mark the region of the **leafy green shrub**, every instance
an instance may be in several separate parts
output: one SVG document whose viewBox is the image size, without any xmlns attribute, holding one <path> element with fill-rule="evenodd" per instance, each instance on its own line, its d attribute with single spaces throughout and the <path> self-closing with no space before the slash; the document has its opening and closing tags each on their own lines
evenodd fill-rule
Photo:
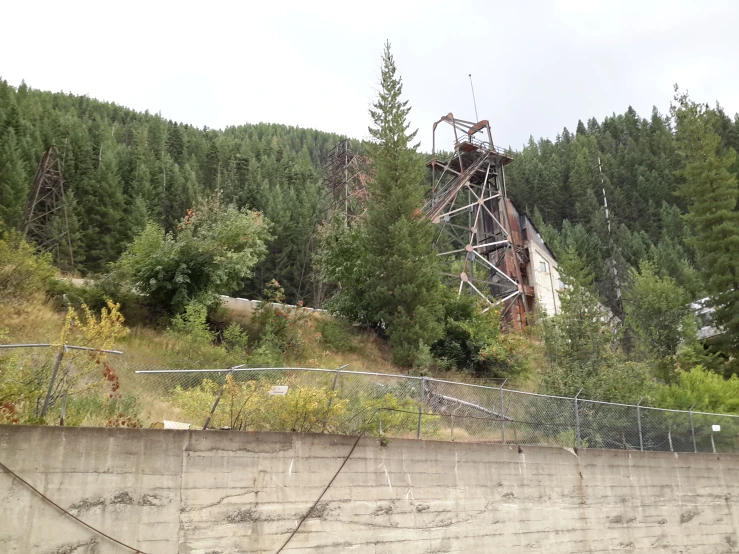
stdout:
<svg viewBox="0 0 739 554">
<path fill-rule="evenodd" d="M 37 254 L 32 245 L 22 239 L 18 233 L 6 233 L 0 240 L 0 299 L 7 301 L 26 297 L 31 294 L 44 290 L 54 273 L 49 254 Z"/>
<path fill-rule="evenodd" d="M 302 302 L 295 308 L 283 305 L 285 298 L 284 291 L 277 280 L 273 279 L 265 288 L 262 302 L 255 311 L 251 320 L 251 324 L 254 328 L 254 333 L 258 338 L 253 354 L 259 353 L 260 357 L 271 358 L 277 353 L 284 355 L 300 356 L 305 345 L 304 333 L 315 326 L 313 314 L 303 307 Z"/>
<path fill-rule="evenodd" d="M 150 322 L 152 314 L 147 311 L 144 305 L 145 298 L 129 290 L 120 280 L 120 273 L 113 272 L 97 281 L 92 281 L 80 287 L 68 279 L 50 279 L 46 286 L 47 294 L 56 301 L 57 306 L 66 308 L 71 305 L 79 310 L 83 304 L 88 306 L 92 311 L 97 312 L 107 305 L 108 300 L 112 300 L 119 305 L 121 313 L 123 313 L 129 323 L 133 320 Z"/>
<path fill-rule="evenodd" d="M 429 375 L 429 371 L 434 364 L 435 360 L 431 352 L 431 348 L 420 339 L 418 348 L 413 366 L 414 374 L 417 375 L 425 376 Z"/>
<path fill-rule="evenodd" d="M 173 319 L 166 336 L 171 340 L 169 354 L 172 363 L 176 365 L 185 364 L 189 367 L 200 367 L 204 365 L 223 367 L 230 367 L 237 358 L 232 353 L 237 353 L 226 348 L 220 348 L 214 344 L 215 336 L 208 323 L 207 310 L 206 306 L 196 301 L 191 301 L 185 308 L 183 313 L 176 315 Z"/>
<path fill-rule="evenodd" d="M 115 370 L 107 361 L 107 354 L 101 350 L 111 349 L 127 332 L 117 305 L 109 301 L 108 305 L 96 315 L 84 304 L 80 310 L 69 307 L 60 335 L 53 348 L 45 349 L 42 354 L 14 353 L 0 357 L 0 404 L 2 411 L 0 418 L 9 423 L 44 423 L 41 418 L 40 407 L 46 396 L 52 373 L 52 366 L 58 363 L 57 375 L 49 397 L 49 409 L 54 410 L 59 404 L 60 399 L 65 396 L 71 401 L 89 396 L 96 396 L 114 401 L 120 398 L 118 377 Z M 88 351 L 72 350 L 64 352 L 61 347 L 65 344 L 73 344 L 97 349 Z M 47 412 L 46 419 L 49 420 L 51 412 Z"/>
<path fill-rule="evenodd" d="M 718 413 L 739 414 L 739 377 L 733 375 L 727 379 L 698 365 L 689 371 L 678 372 L 677 382 L 667 386 L 660 387 L 657 393 L 657 405 L 666 408 L 688 410 L 694 405 L 695 411 L 704 411 Z"/>
<path fill-rule="evenodd" d="M 575 448 L 577 445 L 576 434 L 573 429 L 569 429 L 559 432 L 550 443 L 554 446 L 560 446 L 564 448 Z M 580 446 L 583 448 L 589 448 L 589 442 L 587 438 L 581 438 Z"/>
<path fill-rule="evenodd" d="M 465 295 L 456 297 L 449 294 L 444 304 L 444 332 L 442 338 L 433 345 L 431 350 L 435 357 L 442 361 L 442 366 L 468 371 L 476 375 L 495 377 L 512 377 L 525 371 L 527 367 L 521 353 L 525 346 L 524 338 L 514 332 L 502 332 L 500 313 L 492 309 L 485 311 L 478 299 Z"/>
<path fill-rule="evenodd" d="M 337 429 L 346 409 L 347 401 L 337 399 L 337 393 L 325 387 L 320 388 L 303 386 L 288 377 L 281 379 L 278 384 L 289 387 L 286 396 L 270 395 L 270 389 L 275 383 L 262 379 L 239 382 L 229 375 L 226 381 L 218 408 L 209 423 L 213 428 L 228 427 L 235 430 L 312 432 Z M 178 386 L 172 393 L 172 402 L 189 421 L 198 422 L 205 421 L 222 386 L 211 379 L 204 379 L 198 386 L 186 389 Z"/>
<path fill-rule="evenodd" d="M 344 353 L 355 352 L 357 349 L 353 341 L 352 327 L 346 320 L 334 318 L 316 318 L 316 327 L 320 335 L 320 340 L 321 344 L 331 351 Z"/>
<path fill-rule="evenodd" d="M 236 353 L 243 353 L 247 350 L 249 341 L 247 333 L 240 324 L 234 322 L 224 329 L 222 340 L 225 347 L 229 352 Z"/>
<path fill-rule="evenodd" d="M 361 400 L 359 404 L 359 411 L 360 417 L 355 418 L 354 428 L 347 432 L 363 431 L 377 436 L 381 436 L 391 433 L 400 433 L 416 431 L 418 426 L 419 403 L 411 398 L 400 399 L 394 395 L 389 393 L 379 398 Z M 423 415 L 422 420 L 422 426 L 434 417 Z"/>
<path fill-rule="evenodd" d="M 132 286 L 140 293 L 146 295 L 153 306 L 174 314 L 181 313 L 191 301 L 196 300 L 212 310 L 221 304 L 219 294 L 229 294 L 243 286 L 255 265 L 267 254 L 266 242 L 269 238 L 268 224 L 259 213 L 222 205 L 218 197 L 214 196 L 200 204 L 194 211 L 190 210 L 178 226 L 176 233 L 166 233 L 159 225 L 151 223 L 137 236 L 119 261 L 118 266 Z"/>
</svg>

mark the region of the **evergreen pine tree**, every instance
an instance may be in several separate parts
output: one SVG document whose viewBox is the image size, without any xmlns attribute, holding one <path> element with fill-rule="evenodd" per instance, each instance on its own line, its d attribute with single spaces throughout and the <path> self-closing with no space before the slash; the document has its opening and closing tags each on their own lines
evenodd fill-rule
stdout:
<svg viewBox="0 0 739 554">
<path fill-rule="evenodd" d="M 105 270 L 107 263 L 115 261 L 125 248 L 129 236 L 125 214 L 125 202 L 122 182 L 119 174 L 116 157 L 114 150 L 115 146 L 107 143 L 103 148 L 100 167 L 100 176 L 92 194 L 87 197 L 87 201 L 84 206 L 83 233 L 88 269 L 94 272 L 101 272 Z"/>
<path fill-rule="evenodd" d="M 182 164 L 184 160 L 184 139 L 182 131 L 178 124 L 176 123 L 170 125 L 169 132 L 166 141 L 167 152 L 177 164 Z"/>
<path fill-rule="evenodd" d="M 28 182 L 24 164 L 17 145 L 16 135 L 13 127 L 8 127 L 4 134 L 0 134 L 0 229 L 17 229 L 23 220 L 28 194 Z"/>
<path fill-rule="evenodd" d="M 406 101 L 401 100 L 402 80 L 396 76 L 396 68 L 388 41 L 384 49 L 379 96 L 370 109 L 373 125 L 368 130 L 374 141 L 369 150 L 374 163 L 375 177 L 370 186 L 371 198 L 366 219 L 367 263 L 372 270 L 369 289 L 370 299 L 378 321 L 384 321 L 391 342 L 395 361 L 402 365 L 412 365 L 421 342 L 429 345 L 439 338 L 442 330 L 439 321 L 441 316 L 440 275 L 436 257 L 432 250 L 434 230 L 431 224 L 421 217 L 421 208 L 425 191 L 422 161 L 412 144 L 417 132 L 409 132 L 408 115 L 411 109 Z"/>
<path fill-rule="evenodd" d="M 739 200 L 739 184 L 735 175 L 728 170 L 735 163 L 736 153 L 732 149 L 722 150 L 720 137 L 712 128 L 712 119 L 716 115 L 705 107 L 692 101 L 685 95 L 676 96 L 677 105 L 673 106 L 673 114 L 677 123 L 677 135 L 678 151 L 683 165 L 678 174 L 684 181 L 678 192 L 689 201 L 689 211 L 686 218 L 692 228 L 694 236 L 690 241 L 695 249 L 703 280 L 710 297 L 709 303 L 715 308 L 715 323 L 724 330 L 727 348 L 734 353 L 739 352 L 739 212 L 736 205 Z"/>
</svg>

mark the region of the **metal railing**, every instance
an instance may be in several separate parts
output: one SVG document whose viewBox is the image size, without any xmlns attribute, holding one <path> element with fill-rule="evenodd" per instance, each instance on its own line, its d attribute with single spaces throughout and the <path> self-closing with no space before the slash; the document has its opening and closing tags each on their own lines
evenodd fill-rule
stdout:
<svg viewBox="0 0 739 554">
<path fill-rule="evenodd" d="M 687 452 L 739 452 L 739 416 L 667 409 L 596 401 L 575 397 L 549 396 L 506 388 L 505 383 L 495 386 L 461 383 L 433 378 L 319 368 L 255 368 L 236 367 L 224 369 L 178 370 L 164 369 L 142 369 L 129 373 L 123 388 L 137 397 L 144 417 L 169 427 L 321 432 L 353 434 L 363 431 L 394 437 L 568 447 Z"/>
</svg>

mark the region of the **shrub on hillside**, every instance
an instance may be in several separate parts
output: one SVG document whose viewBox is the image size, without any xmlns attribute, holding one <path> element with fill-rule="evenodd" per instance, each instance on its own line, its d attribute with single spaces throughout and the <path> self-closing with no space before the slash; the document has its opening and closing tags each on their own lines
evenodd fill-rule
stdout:
<svg viewBox="0 0 739 554">
<path fill-rule="evenodd" d="M 492 309 L 485 309 L 480 303 L 478 298 L 465 295 L 457 297 L 449 294 L 444 304 L 444 332 L 442 338 L 432 346 L 432 353 L 440 361 L 442 366 L 467 371 L 479 376 L 492 377 L 511 377 L 522 374 L 527 368 L 522 352 L 525 347 L 525 340 L 518 333 L 502 331 L 500 313 Z"/>
<path fill-rule="evenodd" d="M 7 301 L 20 299 L 44 290 L 54 273 L 49 254 L 37 254 L 33 246 L 22 239 L 21 235 L 14 233 L 6 233 L 0 240 L 0 299 Z"/>
<path fill-rule="evenodd" d="M 315 331 L 315 319 L 313 314 L 302 306 L 302 301 L 296 308 L 284 305 L 285 298 L 284 291 L 279 282 L 273 279 L 264 289 L 263 300 L 254 313 L 251 322 L 254 336 L 258 337 L 254 350 L 254 354 L 258 354 L 263 358 L 273 360 L 275 354 L 299 357 L 304 350 L 306 344 L 305 333 Z"/>
<path fill-rule="evenodd" d="M 226 378 L 218 408 L 209 422 L 212 428 L 227 427 L 234 430 L 253 431 L 280 431 L 317 432 L 323 430 L 336 431 L 346 409 L 347 401 L 338 399 L 337 393 L 328 388 L 304 386 L 287 375 L 276 382 L 266 379 L 254 379 L 244 382 L 237 381 L 232 374 Z M 189 388 L 177 387 L 171 395 L 172 402 L 188 421 L 200 423 L 207 419 L 216 397 L 220 394 L 222 385 L 211 379 L 205 379 L 197 386 Z M 274 384 L 288 386 L 288 393 L 283 396 L 269 394 Z"/>
<path fill-rule="evenodd" d="M 267 253 L 266 243 L 269 238 L 269 225 L 259 213 L 220 204 L 219 197 L 215 196 L 203 202 L 194 210 L 190 210 L 173 233 L 167 233 L 157 224 L 151 223 L 137 236 L 119 261 L 118 266 L 136 291 L 146 296 L 153 306 L 174 314 L 181 313 L 191 301 L 196 300 L 211 310 L 220 305 L 220 294 L 229 294 L 242 287 L 254 267 Z"/>
<path fill-rule="evenodd" d="M 41 407 L 49 393 L 48 410 L 44 418 L 48 423 L 56 419 L 60 406 L 65 396 L 72 405 L 84 398 L 96 398 L 97 404 L 109 406 L 121 399 L 119 379 L 116 371 L 103 350 L 112 349 L 118 340 L 126 334 L 122 316 L 117 305 L 111 302 L 96 315 L 84 304 L 80 310 L 69 307 L 60 335 L 52 348 L 32 352 L 14 352 L 0 357 L 0 404 L 2 411 L 0 418 L 7 423 L 43 423 Z M 88 347 L 96 350 L 63 350 L 64 343 Z M 50 389 L 53 367 L 58 364 L 57 374 Z M 103 414 L 99 413 L 97 422 L 103 425 Z"/>
</svg>

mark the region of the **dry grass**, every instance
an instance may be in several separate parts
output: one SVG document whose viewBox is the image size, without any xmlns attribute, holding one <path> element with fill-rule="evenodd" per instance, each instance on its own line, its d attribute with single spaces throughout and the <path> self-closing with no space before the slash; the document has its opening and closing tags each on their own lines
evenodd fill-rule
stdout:
<svg viewBox="0 0 739 554">
<path fill-rule="evenodd" d="M 357 371 L 407 375 L 408 369 L 393 365 L 389 345 L 371 331 L 352 329 L 350 333 L 351 347 L 339 352 L 332 350 L 318 335 L 315 328 L 305 327 L 303 334 L 304 343 L 299 352 L 286 354 L 284 361 L 285 365 L 327 368 L 331 369 L 346 365 L 348 371 Z M 64 311 L 39 294 L 23 302 L 0 303 L 0 330 L 5 330 L 4 343 L 52 342 L 58 339 L 64 320 Z M 123 357 L 109 360 L 117 367 L 122 386 L 134 385 L 133 370 L 148 367 L 188 367 L 173 354 L 183 344 L 161 330 L 140 324 L 130 328 L 129 334 L 118 342 L 117 347 L 125 353 Z M 544 367 L 543 350 L 536 336 L 532 336 L 527 338 L 530 345 L 525 354 L 531 362 L 532 371 L 508 386 L 522 390 L 535 390 Z M 431 376 L 442 379 L 461 382 L 479 382 L 465 372 L 434 372 Z M 227 322 L 235 321 L 248 328 L 251 319 L 242 314 L 228 314 Z M 213 346 L 213 367 L 220 367 L 216 361 L 224 359 L 220 347 Z"/>
<path fill-rule="evenodd" d="M 306 340 L 305 350 L 299 357 L 295 357 L 290 361 L 310 367 L 318 367 L 332 369 L 348 364 L 347 371 L 360 371 L 395 374 L 406 374 L 407 370 L 397 366 L 392 363 L 390 350 L 386 343 L 374 334 L 367 332 L 358 332 L 352 339 L 352 350 L 344 352 L 334 352 L 326 348 L 322 341 L 311 337 Z"/>
<path fill-rule="evenodd" d="M 58 339 L 64 320 L 64 313 L 57 310 L 52 302 L 46 299 L 40 294 L 22 302 L 17 301 L 4 303 L 0 301 L 0 330 L 4 331 L 6 335 L 4 341 L 8 343 L 43 343 L 52 342 Z"/>
</svg>

